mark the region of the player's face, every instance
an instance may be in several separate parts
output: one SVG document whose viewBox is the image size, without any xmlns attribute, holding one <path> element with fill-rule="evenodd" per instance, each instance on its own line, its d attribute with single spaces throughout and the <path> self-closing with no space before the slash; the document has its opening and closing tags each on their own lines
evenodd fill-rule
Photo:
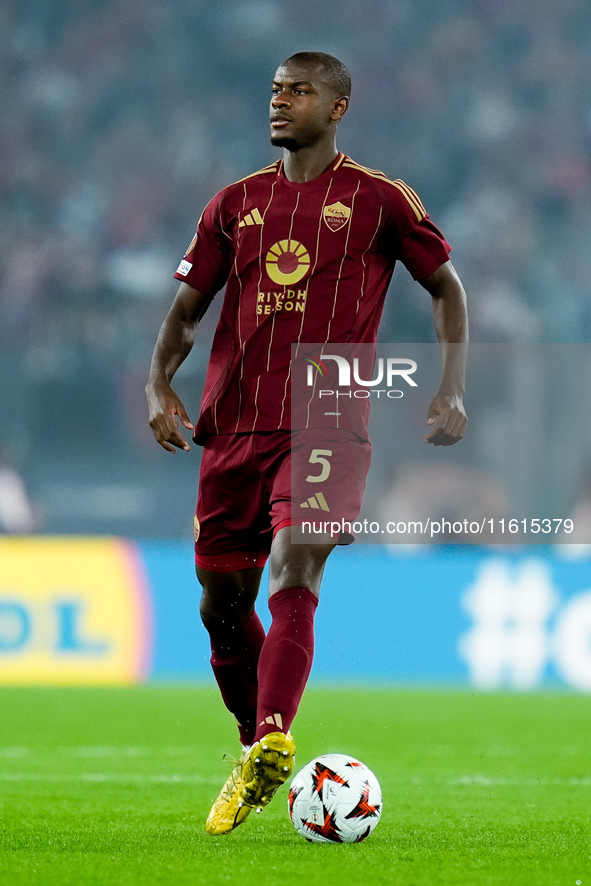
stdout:
<svg viewBox="0 0 591 886">
<path fill-rule="evenodd" d="M 344 112 L 334 92 L 324 80 L 324 71 L 321 65 L 289 63 L 278 68 L 272 86 L 272 97 L 270 107 L 270 130 L 272 144 L 292 151 L 313 145 L 326 135 L 327 131 L 338 121 Z"/>
</svg>

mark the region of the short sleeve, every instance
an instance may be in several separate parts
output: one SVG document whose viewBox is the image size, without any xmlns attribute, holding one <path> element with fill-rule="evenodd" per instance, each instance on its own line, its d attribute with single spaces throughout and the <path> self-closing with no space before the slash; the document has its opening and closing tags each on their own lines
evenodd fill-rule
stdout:
<svg viewBox="0 0 591 886">
<path fill-rule="evenodd" d="M 401 181 L 392 182 L 393 187 L 390 194 L 391 225 L 395 232 L 393 247 L 396 259 L 401 261 L 415 280 L 420 280 L 429 276 L 448 260 L 451 249 L 443 234 L 430 219 L 418 196 L 408 185 Z"/>
<path fill-rule="evenodd" d="M 214 295 L 224 286 L 231 268 L 232 258 L 232 242 L 230 236 L 224 231 L 221 220 L 222 208 L 221 196 L 217 195 L 206 207 L 197 226 L 197 231 L 175 273 L 175 278 L 185 282 L 194 288 L 206 294 Z"/>
</svg>

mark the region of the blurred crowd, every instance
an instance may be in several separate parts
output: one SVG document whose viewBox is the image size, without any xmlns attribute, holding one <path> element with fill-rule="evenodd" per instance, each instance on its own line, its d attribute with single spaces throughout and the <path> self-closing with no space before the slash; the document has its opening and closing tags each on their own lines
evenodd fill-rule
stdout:
<svg viewBox="0 0 591 886">
<path fill-rule="evenodd" d="M 155 334 L 175 289 L 172 277 L 204 205 L 219 188 L 275 159 L 266 124 L 270 80 L 278 62 L 298 49 L 323 49 L 343 58 L 353 75 L 353 101 L 340 135 L 340 147 L 360 162 L 407 181 L 415 189 L 454 247 L 453 259 L 471 296 L 472 336 L 478 341 L 588 341 L 591 336 L 591 101 L 591 5 L 585 0 L 372 0 L 289 4 L 281 0 L 174 0 L 2 0 L 0 12 L 0 446 L 18 448 L 25 470 L 42 446 L 50 454 L 68 439 L 77 447 L 136 443 L 141 451 L 148 449 L 142 391 Z M 403 270 L 398 270 L 381 329 L 381 341 L 432 341 L 429 303 Z M 199 381 L 207 354 L 195 357 L 188 372 Z M 208 339 L 216 314 L 212 310 L 202 337 Z"/>
</svg>

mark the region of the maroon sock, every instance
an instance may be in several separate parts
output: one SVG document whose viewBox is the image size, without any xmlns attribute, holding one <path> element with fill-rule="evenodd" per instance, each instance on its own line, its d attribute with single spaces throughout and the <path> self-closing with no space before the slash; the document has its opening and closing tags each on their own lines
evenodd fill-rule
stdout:
<svg viewBox="0 0 591 886">
<path fill-rule="evenodd" d="M 313 622 L 318 599 L 309 589 L 302 587 L 281 589 L 270 597 L 269 606 L 272 617 L 272 623 L 260 654 L 258 669 L 258 693 L 256 741 L 273 731 L 288 731 L 295 716 L 312 666 L 314 643 Z"/>
<path fill-rule="evenodd" d="M 265 637 L 265 631 L 256 612 L 251 615 L 245 622 L 224 623 L 224 629 L 209 629 L 212 653 L 211 665 L 224 702 L 227 708 L 234 716 L 238 724 L 241 741 L 243 745 L 253 744 L 256 722 L 257 696 L 258 692 L 257 667 L 260 653 Z"/>
</svg>

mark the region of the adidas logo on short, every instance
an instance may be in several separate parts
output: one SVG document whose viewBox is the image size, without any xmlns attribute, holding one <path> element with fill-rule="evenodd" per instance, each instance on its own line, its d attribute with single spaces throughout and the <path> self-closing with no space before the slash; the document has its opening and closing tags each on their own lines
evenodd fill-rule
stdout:
<svg viewBox="0 0 591 886">
<path fill-rule="evenodd" d="M 330 509 L 324 496 L 322 492 L 319 492 L 307 499 L 307 501 L 301 503 L 299 507 L 303 508 L 321 509 L 325 511 L 329 511 Z"/>
<path fill-rule="evenodd" d="M 239 228 L 242 228 L 243 226 L 262 225 L 263 223 L 263 219 L 260 214 L 259 210 L 256 207 L 242 219 L 239 224 Z"/>
</svg>

